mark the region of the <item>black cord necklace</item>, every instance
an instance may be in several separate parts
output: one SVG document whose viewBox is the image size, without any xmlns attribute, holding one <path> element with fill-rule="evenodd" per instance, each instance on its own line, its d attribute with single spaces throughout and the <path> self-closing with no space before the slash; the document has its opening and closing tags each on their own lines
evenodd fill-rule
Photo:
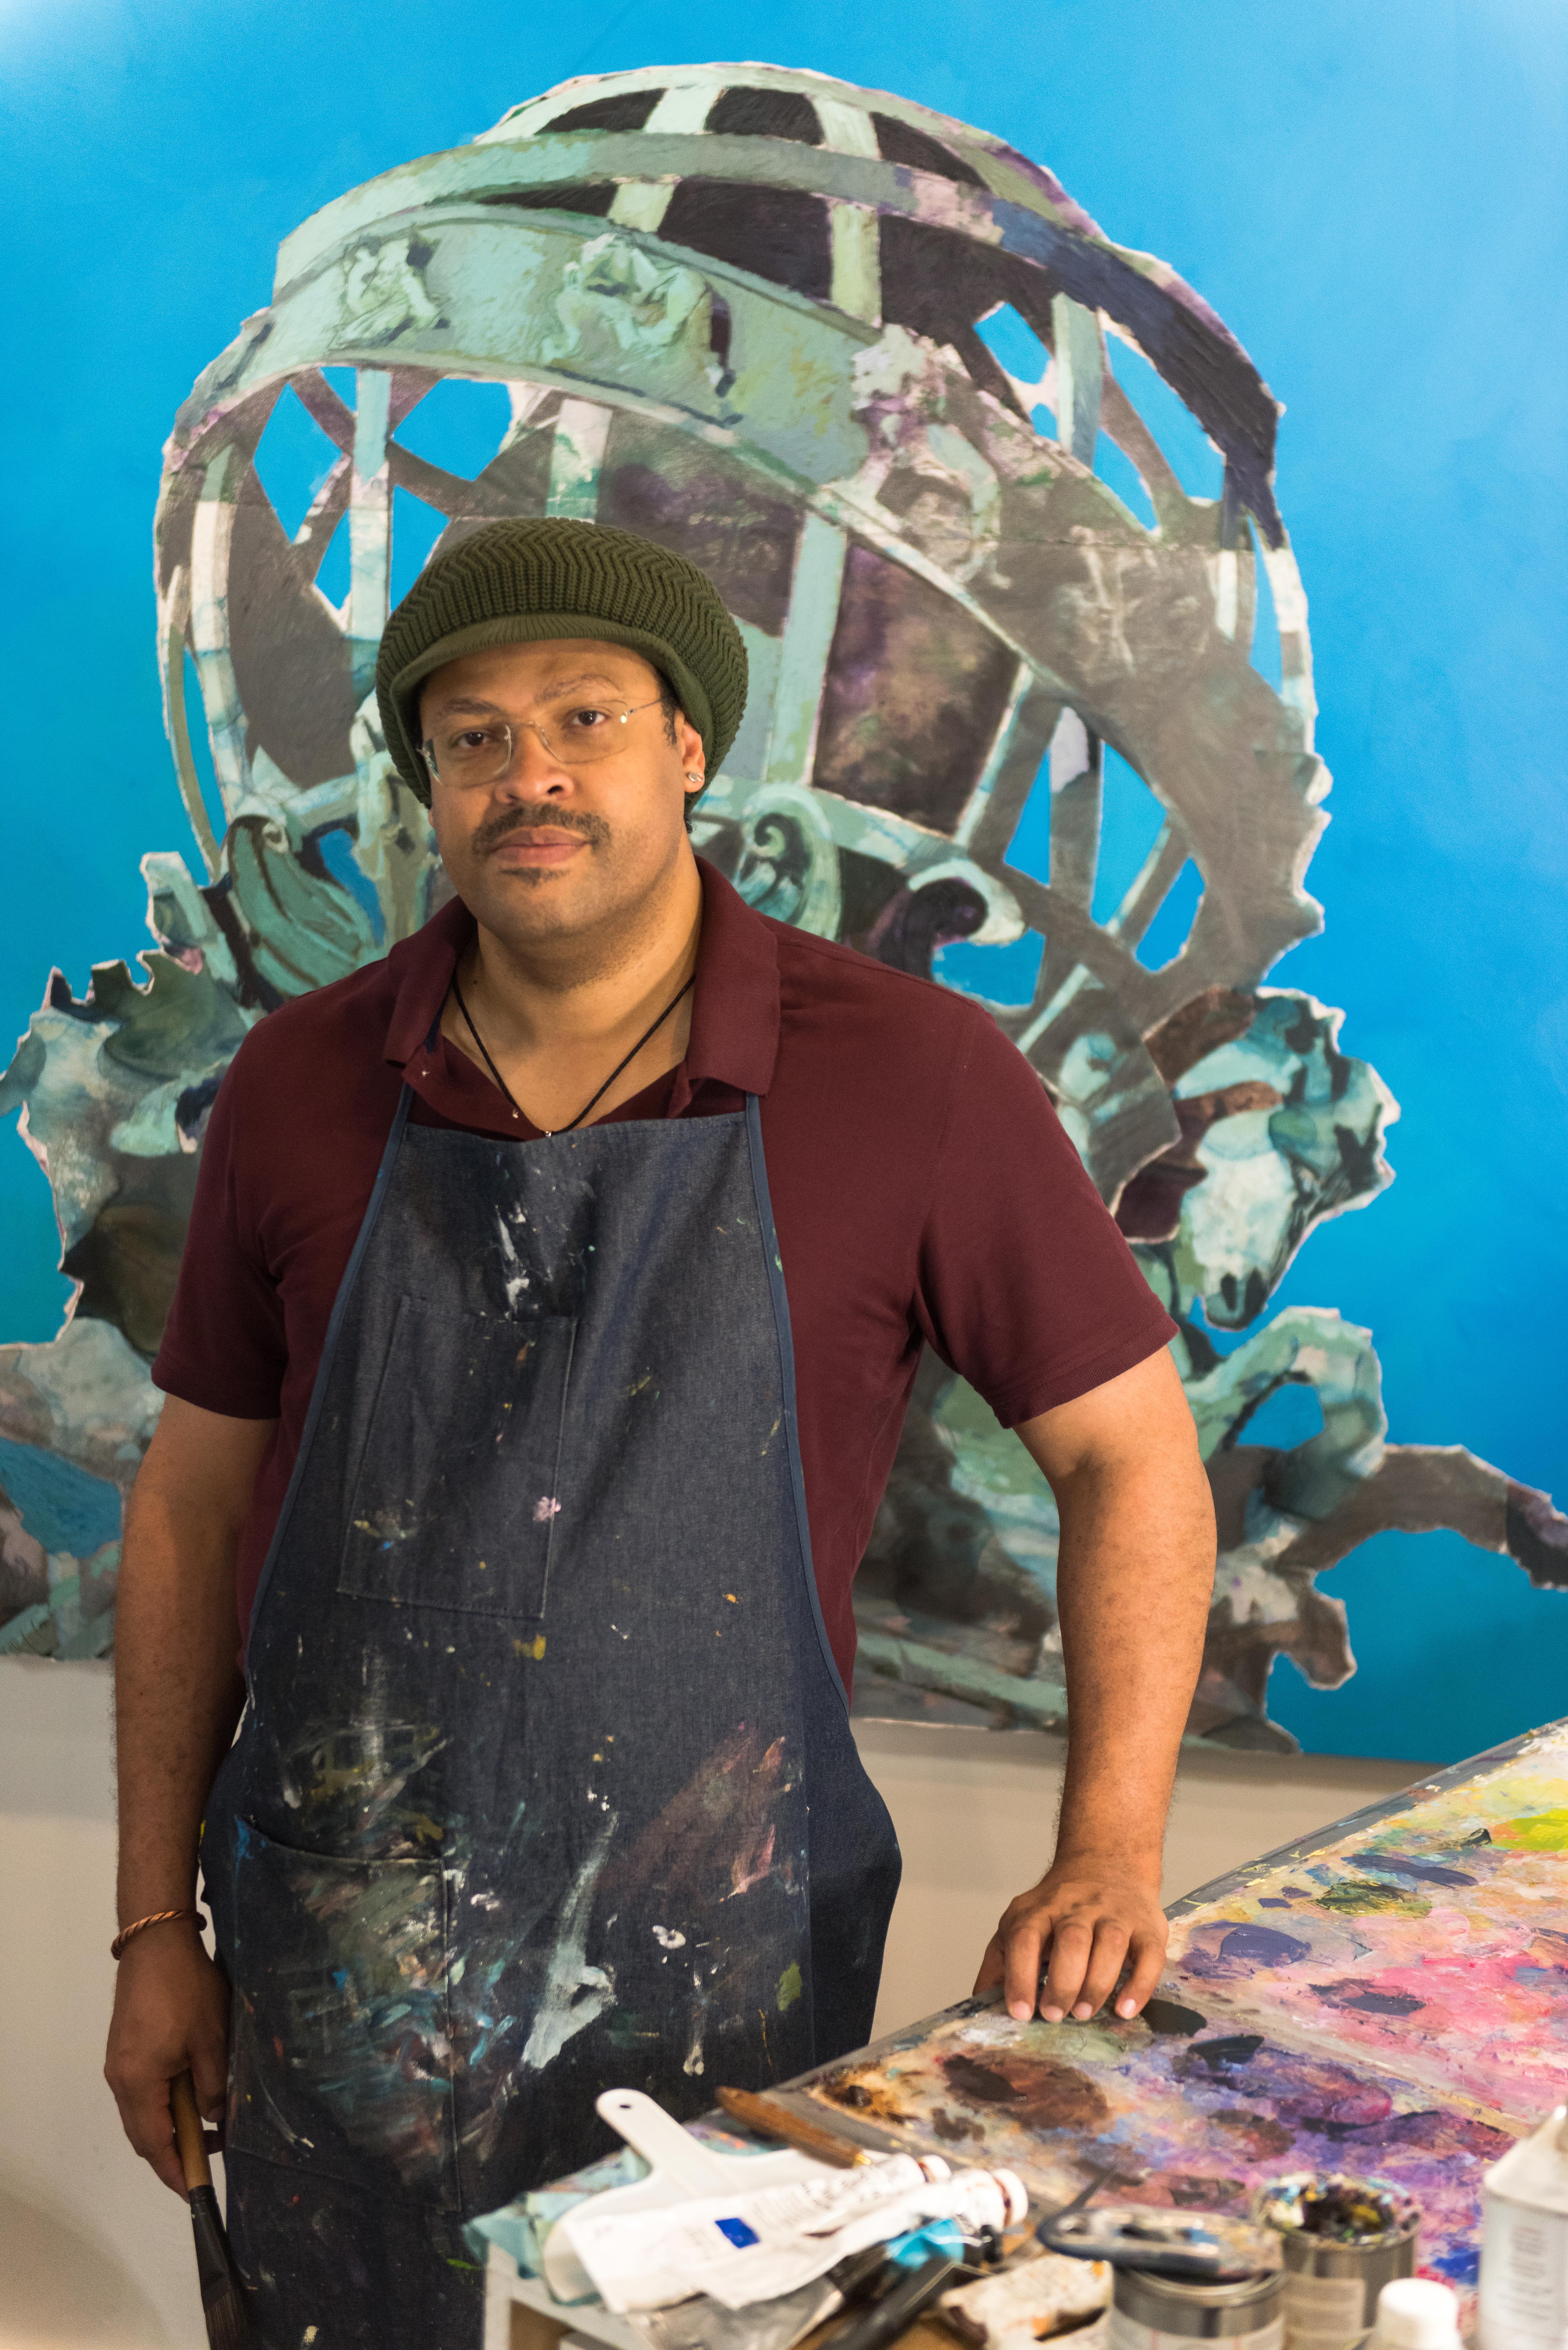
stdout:
<svg viewBox="0 0 1568 2350">
<path fill-rule="evenodd" d="M 567 1125 L 556 1129 L 538 1129 L 546 1138 L 576 1129 L 660 1027 L 694 984 L 694 972 L 578 1113 Z M 452 994 L 494 1082 L 512 1107 L 514 1117 L 521 1118 L 525 1116 L 505 1082 L 483 1039 L 463 998 L 454 970 L 451 983 Z"/>
</svg>

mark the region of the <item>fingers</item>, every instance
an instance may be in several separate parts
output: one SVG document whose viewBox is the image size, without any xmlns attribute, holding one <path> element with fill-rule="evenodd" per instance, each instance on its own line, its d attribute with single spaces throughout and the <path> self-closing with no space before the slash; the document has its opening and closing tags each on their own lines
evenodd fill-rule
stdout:
<svg viewBox="0 0 1568 2350">
<path fill-rule="evenodd" d="M 175 2146 L 168 2076 L 156 2080 L 128 2078 L 122 2072 L 119 2076 L 106 2064 L 106 2074 L 115 2096 L 124 2131 L 135 2152 L 148 2162 L 163 2184 L 183 2197 L 185 2190 L 183 2174 Z"/>
<path fill-rule="evenodd" d="M 192 2074 L 198 2111 L 210 2120 L 223 2112 L 227 2071 L 227 1989 L 223 1978 L 192 1936 L 188 1944 L 167 1940 L 161 1949 L 130 1950 L 121 1964 L 104 2070 L 130 2144 L 172 2191 L 184 2194 L 184 2181 L 176 2147 L 170 2093 L 171 2078 L 188 2068 Z"/>
<path fill-rule="evenodd" d="M 1010 1905 L 987 1949 L 974 1986 L 977 1994 L 1001 1988 L 1011 2017 L 1024 2022 L 1037 2012 L 1045 2022 L 1085 2021 L 1114 2002 L 1116 2014 L 1127 2020 L 1138 2013 L 1156 1987 L 1163 1967 L 1168 1929 L 1155 1893 L 1135 1882 L 1075 1876 L 1067 1879 L 1051 1877 Z"/>
<path fill-rule="evenodd" d="M 1135 1935 L 1131 1946 L 1132 1968 L 1116 2002 L 1116 2014 L 1127 2020 L 1139 2013 L 1158 1986 L 1164 1969 L 1167 1938 L 1163 1918 L 1158 1929 Z"/>
<path fill-rule="evenodd" d="M 197 2107 L 205 2122 L 220 2123 L 225 2111 L 227 2093 L 227 2043 L 211 2036 L 197 2040 L 192 2036 L 190 2063 Z"/>
<path fill-rule="evenodd" d="M 1122 1971 L 1129 1942 L 1128 1926 L 1116 1918 L 1101 1918 L 1094 1927 L 1090 1950 L 1075 1999 L 1071 2003 L 1070 2012 L 1075 2021 L 1086 2021 L 1108 2004 Z"/>
<path fill-rule="evenodd" d="M 1015 2020 L 1026 2021 L 1033 2014 L 1039 1992 L 1045 1939 L 1052 1928 L 1048 1911 L 1029 1911 L 1009 1929 L 1006 1919 L 1002 1929 L 1004 1945 L 1004 1998 L 1008 2012 Z"/>
<path fill-rule="evenodd" d="M 1004 1958 L 1002 1933 L 1000 1929 L 987 1946 L 971 1995 L 979 1996 L 1001 1984 L 1004 1974 Z"/>
<path fill-rule="evenodd" d="M 1040 2012 L 1046 2021 L 1062 2022 L 1079 2004 L 1096 1939 L 1092 1918 L 1070 1914 L 1057 1921 L 1051 1939 L 1048 1968 L 1040 1995 Z"/>
</svg>

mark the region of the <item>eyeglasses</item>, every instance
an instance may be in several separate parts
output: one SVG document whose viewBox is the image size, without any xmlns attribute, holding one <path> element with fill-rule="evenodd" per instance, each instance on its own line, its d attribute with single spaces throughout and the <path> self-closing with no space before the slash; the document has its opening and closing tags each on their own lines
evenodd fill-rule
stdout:
<svg viewBox="0 0 1568 2350">
<path fill-rule="evenodd" d="M 536 720 L 513 723 L 499 719 L 447 724 L 422 743 L 421 754 L 432 776 L 452 787 L 480 786 L 500 782 L 513 765 L 520 731 L 534 730 L 547 753 L 564 765 L 576 766 L 600 761 L 625 747 L 624 727 L 640 712 L 659 705 L 662 695 L 638 706 L 612 699 L 586 703 L 567 698 L 547 706 Z"/>
</svg>

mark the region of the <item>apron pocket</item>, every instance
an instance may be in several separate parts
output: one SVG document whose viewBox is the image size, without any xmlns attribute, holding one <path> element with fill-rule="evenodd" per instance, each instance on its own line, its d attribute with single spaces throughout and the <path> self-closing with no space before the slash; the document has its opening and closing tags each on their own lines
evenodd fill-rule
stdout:
<svg viewBox="0 0 1568 2350">
<path fill-rule="evenodd" d="M 418 2194 L 450 2210 L 461 2205 L 453 2120 L 450 2012 L 448 1887 L 441 1869 L 421 1861 L 350 1861 L 279 1845 L 242 1816 L 234 1823 L 232 2061 L 228 2137 L 234 2150 L 305 2170 Z"/>
<path fill-rule="evenodd" d="M 545 1616 L 555 1522 L 561 1505 L 556 1490 L 562 1430 L 576 1325 L 571 1318 L 541 1316 L 519 1321 L 442 1313 L 417 1298 L 400 1299 L 355 1484 L 337 1587 L 345 1595 L 508 1618 L 539 1619 Z"/>
</svg>

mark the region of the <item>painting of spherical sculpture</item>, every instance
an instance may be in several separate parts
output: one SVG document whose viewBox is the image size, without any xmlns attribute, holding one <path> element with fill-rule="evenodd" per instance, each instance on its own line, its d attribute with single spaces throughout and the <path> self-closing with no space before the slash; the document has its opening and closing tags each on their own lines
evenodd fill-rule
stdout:
<svg viewBox="0 0 1568 2350">
<path fill-rule="evenodd" d="M 84 1002 L 57 982 L 3 1084 L 52 1183 L 75 1309 L 55 1341 L 0 1350 L 0 1645 L 69 1659 L 110 1645 L 120 1503 L 157 1414 L 148 1368 L 170 1300 L 206 1114 L 239 1039 L 274 1006 L 378 956 L 430 916 L 444 889 L 422 813 L 387 760 L 371 682 L 384 619 L 428 558 L 494 516 L 551 514 L 621 525 L 676 548 L 711 574 L 744 634 L 753 683 L 743 730 L 695 816 L 694 839 L 755 907 L 979 999 L 1035 1069 L 1181 1336 L 1175 1346 L 1218 1499 L 1221 1552 L 1193 1734 L 1239 1747 L 1291 1745 L 1266 1709 L 1276 1654 L 1326 1688 L 1354 1669 L 1345 1612 L 1314 1580 L 1378 1529 L 1449 1526 L 1542 1585 L 1568 1584 L 1568 1528 L 1546 1501 L 1462 1451 L 1390 1442 L 1371 1338 L 1329 1309 L 1270 1304 L 1316 1222 L 1376 1200 L 1396 1102 L 1374 1071 L 1341 1048 L 1342 1014 L 1269 980 L 1274 964 L 1323 920 L 1304 879 L 1324 816 L 1304 596 L 1272 485 L 1279 404 L 1226 326 L 1163 262 L 1112 242 L 1045 169 L 993 138 L 903 100 L 801 71 L 713 65 L 581 78 L 514 108 L 472 144 L 407 163 L 328 203 L 281 245 L 273 296 L 204 372 L 172 423 L 157 514 L 157 591 L 169 735 L 197 852 L 144 858 L 156 951 L 99 969 Z M 1051 1493 L 974 1393 L 929 1357 L 857 1589 L 860 1711 L 1031 1726 L 1064 1719 Z"/>
</svg>

